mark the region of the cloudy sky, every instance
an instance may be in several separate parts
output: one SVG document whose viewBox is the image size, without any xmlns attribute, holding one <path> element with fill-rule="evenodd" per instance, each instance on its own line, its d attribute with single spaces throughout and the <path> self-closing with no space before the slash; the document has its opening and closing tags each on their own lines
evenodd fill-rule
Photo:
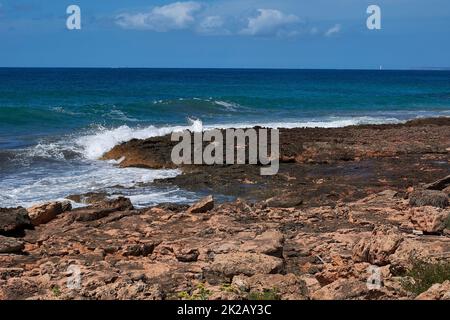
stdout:
<svg viewBox="0 0 450 320">
<path fill-rule="evenodd" d="M 450 1 L 446 0 L 222 0 L 184 1 L 142 0 L 45 0 L 0 0 L 0 66 L 43 67 L 51 66 L 72 67 L 209 67 L 282 68 L 377 68 L 381 65 L 393 69 L 437 67 L 450 67 Z M 367 7 L 372 4 L 379 5 L 382 11 L 382 30 L 368 30 L 366 26 Z M 82 29 L 69 31 L 66 27 L 66 8 L 73 3 L 81 8 Z"/>
</svg>

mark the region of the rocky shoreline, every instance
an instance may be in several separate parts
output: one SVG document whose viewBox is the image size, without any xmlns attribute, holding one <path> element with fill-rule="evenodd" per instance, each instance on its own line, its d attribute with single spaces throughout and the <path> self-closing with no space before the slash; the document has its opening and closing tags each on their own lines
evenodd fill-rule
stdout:
<svg viewBox="0 0 450 320">
<path fill-rule="evenodd" d="M 30 208 L 0 208 L 0 299 L 297 299 L 450 299 L 450 118 L 414 120 L 405 124 L 360 126 L 331 129 L 281 129 L 281 161 L 279 174 L 271 177 L 259 176 L 259 166 L 182 166 L 183 175 L 155 183 L 175 185 L 189 190 L 236 196 L 235 202 L 218 203 L 210 196 L 193 205 L 164 204 L 137 210 L 127 198 L 108 199 L 98 194 L 77 196 L 91 204 L 87 207 L 72 209 L 70 203 L 50 203 Z M 153 168 L 170 168 L 171 139 L 167 136 L 142 140 L 133 140 L 116 147 L 105 155 L 105 159 L 124 159 L 120 165 Z"/>
</svg>

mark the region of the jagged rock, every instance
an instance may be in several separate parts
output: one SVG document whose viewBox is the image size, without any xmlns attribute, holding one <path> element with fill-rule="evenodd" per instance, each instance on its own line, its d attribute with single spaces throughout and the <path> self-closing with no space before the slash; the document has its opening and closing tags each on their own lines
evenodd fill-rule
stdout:
<svg viewBox="0 0 450 320">
<path fill-rule="evenodd" d="M 435 284 L 432 286 L 426 291 L 422 293 L 416 297 L 416 300 L 450 300 L 450 280 L 448 280 L 440 284 Z"/>
<path fill-rule="evenodd" d="M 282 233 L 278 231 L 267 231 L 257 236 L 252 240 L 247 241 L 242 244 L 240 248 L 240 251 L 260 253 L 278 257 L 282 258 L 283 253 L 283 249 L 284 237 Z"/>
<path fill-rule="evenodd" d="M 282 272 L 283 268 L 283 260 L 272 256 L 268 256 L 263 254 L 238 252 L 237 253 L 219 254 L 215 256 L 214 260 L 204 272 L 206 280 L 211 284 L 216 283 L 227 282 L 231 280 L 234 276 L 242 274 L 242 275 L 251 276 L 257 274 L 269 274 Z"/>
<path fill-rule="evenodd" d="M 36 226 L 46 223 L 54 219 L 58 215 L 64 212 L 72 209 L 71 203 L 67 201 L 62 203 L 60 202 L 52 202 L 33 206 L 27 209 L 28 215 L 33 225 Z"/>
<path fill-rule="evenodd" d="M 209 211 L 213 209 L 214 207 L 214 200 L 213 196 L 210 195 L 210 196 L 204 198 L 199 201 L 191 206 L 187 211 L 189 213 L 194 213 L 192 214 L 200 213 L 204 213 Z"/>
<path fill-rule="evenodd" d="M 443 231 L 446 227 L 447 220 L 450 214 L 450 209 L 442 209 L 430 206 L 423 207 L 412 208 L 410 211 L 411 218 L 410 219 L 416 230 L 419 230 L 428 233 L 439 233 Z"/>
<path fill-rule="evenodd" d="M 441 208 L 446 208 L 449 204 L 448 195 L 441 191 L 433 190 L 419 190 L 411 193 L 409 200 L 410 205 L 415 207 L 430 206 Z"/>
<path fill-rule="evenodd" d="M 356 279 L 340 279 L 330 284 L 329 284 L 314 292 L 311 297 L 314 300 L 341 300 L 360 299 L 364 297 L 369 291 L 366 283 Z"/>
<path fill-rule="evenodd" d="M 308 274 L 304 274 L 306 275 L 302 275 L 299 277 L 301 281 L 303 281 L 305 289 L 305 292 L 306 296 L 311 297 L 313 293 L 320 289 L 321 287 L 320 283 L 319 282 L 316 278 L 315 276 Z"/>
<path fill-rule="evenodd" d="M 445 177 L 429 184 L 424 185 L 425 190 L 426 189 L 435 190 L 442 190 L 450 186 L 450 175 L 449 175 Z"/>
<path fill-rule="evenodd" d="M 0 234 L 0 254 L 17 253 L 21 253 L 24 248 L 24 243 L 21 241 L 14 238 L 2 236 Z"/>
<path fill-rule="evenodd" d="M 31 227 L 32 225 L 26 209 L 20 207 L 18 208 L 0 208 L 0 234 L 6 234 L 23 231 L 23 229 Z"/>
<path fill-rule="evenodd" d="M 114 212 L 119 211 L 133 210 L 134 209 L 130 199 L 123 197 L 116 198 L 96 203 L 91 206 L 86 208 L 82 208 L 74 210 L 74 220 L 76 221 L 85 222 L 97 220 L 105 217 Z"/>
<path fill-rule="evenodd" d="M 381 266 L 389 264 L 389 258 L 395 251 L 403 240 L 403 237 L 394 229 L 383 226 L 374 229 L 370 238 L 362 238 L 353 248 L 353 252 L 352 259 L 356 262 L 367 262 L 372 264 Z"/>
</svg>

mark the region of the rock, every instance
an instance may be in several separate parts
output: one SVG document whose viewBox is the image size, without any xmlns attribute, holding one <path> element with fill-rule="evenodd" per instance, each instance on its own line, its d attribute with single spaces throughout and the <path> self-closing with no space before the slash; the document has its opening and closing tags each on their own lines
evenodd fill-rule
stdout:
<svg viewBox="0 0 450 320">
<path fill-rule="evenodd" d="M 86 208 L 82 208 L 74 210 L 74 220 L 76 221 L 85 222 L 97 220 L 105 217 L 114 212 L 119 211 L 133 210 L 134 208 L 129 198 L 119 197 L 115 199 L 111 199 L 96 203 L 93 205 Z"/>
<path fill-rule="evenodd" d="M 252 276 L 256 274 L 271 274 L 283 272 L 283 260 L 275 257 L 269 256 L 262 254 L 252 253 L 236 252 L 238 253 L 217 254 L 214 259 L 213 263 L 205 270 L 204 274 L 207 281 L 212 284 L 230 281 L 234 276 L 241 275 Z"/>
<path fill-rule="evenodd" d="M 52 202 L 39 205 L 36 205 L 32 207 L 27 209 L 30 219 L 33 225 L 37 226 L 41 224 L 44 224 L 54 219 L 58 215 L 64 212 L 72 209 L 70 202 L 67 201 L 63 203 L 59 202 Z"/>
<path fill-rule="evenodd" d="M 113 209 L 117 211 L 133 210 L 134 208 L 129 198 L 128 198 L 121 196 L 113 199 L 109 199 L 94 203 L 93 205 L 88 208 L 110 209 Z"/>
<path fill-rule="evenodd" d="M 197 261 L 199 255 L 199 251 L 196 249 L 182 249 L 175 252 L 175 255 L 178 261 L 183 262 L 193 262 Z"/>
<path fill-rule="evenodd" d="M 89 193 L 78 195 L 71 195 L 65 198 L 71 200 L 78 203 L 89 204 L 95 204 L 95 203 L 107 200 L 107 194 L 103 192 L 89 192 Z"/>
<path fill-rule="evenodd" d="M 442 190 L 450 186 L 450 175 L 447 176 L 432 183 L 424 185 L 425 190 L 426 189 L 433 190 Z"/>
<path fill-rule="evenodd" d="M 450 214 L 450 209 L 442 209 L 430 206 L 421 207 L 413 208 L 409 211 L 411 216 L 410 218 L 413 225 L 415 229 L 422 231 L 426 233 L 441 233 L 446 227 L 447 220 Z"/>
<path fill-rule="evenodd" d="M 440 208 L 446 208 L 449 204 L 448 195 L 442 191 L 432 190 L 418 190 L 420 191 L 415 191 L 411 193 L 409 200 L 410 205 L 416 207 L 428 206 L 432 206 Z"/>
<path fill-rule="evenodd" d="M 428 290 L 422 293 L 416 297 L 416 300 L 450 300 L 450 280 L 448 280 L 440 284 L 435 284 L 431 286 Z"/>
<path fill-rule="evenodd" d="M 362 238 L 353 248 L 352 260 L 356 262 L 367 262 L 376 265 L 381 266 L 389 264 L 389 256 L 394 254 L 399 245 L 403 241 L 403 237 L 394 229 L 388 227 L 382 226 L 374 229 L 370 238 Z"/>
<path fill-rule="evenodd" d="M 314 292 L 311 297 L 314 300 L 346 300 L 362 298 L 369 292 L 369 290 L 366 283 L 356 279 L 340 279 L 330 284 L 329 284 Z"/>
<path fill-rule="evenodd" d="M 28 215 L 27 210 L 21 207 L 16 208 L 0 208 L 0 234 L 8 234 L 22 231 L 26 228 L 28 228 L 32 226 L 30 219 Z"/>
<path fill-rule="evenodd" d="M 260 253 L 282 258 L 283 254 L 283 249 L 284 237 L 282 233 L 278 231 L 266 231 L 260 235 L 256 236 L 253 240 L 247 241 L 242 244 L 239 251 Z"/>
<path fill-rule="evenodd" d="M 204 198 L 199 201 L 191 206 L 187 211 L 189 213 L 194 213 L 192 214 L 199 213 L 205 213 L 213 209 L 214 207 L 214 201 L 213 196 L 210 195 L 210 196 Z"/>
<path fill-rule="evenodd" d="M 297 207 L 303 204 L 303 200 L 295 196 L 277 196 L 267 199 L 265 202 L 267 206 L 267 207 L 278 208 L 286 208 Z"/>
<path fill-rule="evenodd" d="M 14 238 L 2 236 L 0 234 L 0 254 L 19 253 L 24 249 L 24 243 Z"/>
<path fill-rule="evenodd" d="M 303 281 L 305 289 L 305 292 L 306 296 L 311 297 L 313 293 L 320 289 L 322 287 L 321 286 L 318 280 L 313 275 L 307 274 L 305 274 L 300 276 L 300 280 Z"/>
<path fill-rule="evenodd" d="M 155 247 L 156 246 L 152 243 L 145 243 L 143 244 L 133 244 L 129 245 L 124 249 L 123 254 L 125 256 L 133 256 L 135 257 L 142 256 L 144 257 L 150 255 L 153 251 Z"/>
</svg>

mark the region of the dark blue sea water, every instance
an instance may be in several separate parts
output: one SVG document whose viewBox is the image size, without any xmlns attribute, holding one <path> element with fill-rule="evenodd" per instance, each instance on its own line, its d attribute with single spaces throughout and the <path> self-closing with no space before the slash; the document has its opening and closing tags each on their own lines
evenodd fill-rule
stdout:
<svg viewBox="0 0 450 320">
<path fill-rule="evenodd" d="M 450 116 L 450 71 L 349 71 L 327 70 L 223 70 L 201 69 L 0 69 L 0 206 L 25 205 L 64 197 L 70 194 L 99 190 L 131 196 L 135 204 L 142 205 L 165 201 L 191 201 L 194 196 L 178 190 L 163 190 L 152 187 L 151 182 L 154 178 L 176 175 L 176 171 L 156 171 L 137 169 L 117 169 L 114 164 L 97 161 L 98 157 L 118 143 L 134 138 L 142 138 L 169 133 L 175 129 L 194 126 L 221 127 L 260 124 L 275 127 L 291 127 L 312 126 L 331 127 L 365 123 L 394 123 L 418 117 Z"/>
</svg>

